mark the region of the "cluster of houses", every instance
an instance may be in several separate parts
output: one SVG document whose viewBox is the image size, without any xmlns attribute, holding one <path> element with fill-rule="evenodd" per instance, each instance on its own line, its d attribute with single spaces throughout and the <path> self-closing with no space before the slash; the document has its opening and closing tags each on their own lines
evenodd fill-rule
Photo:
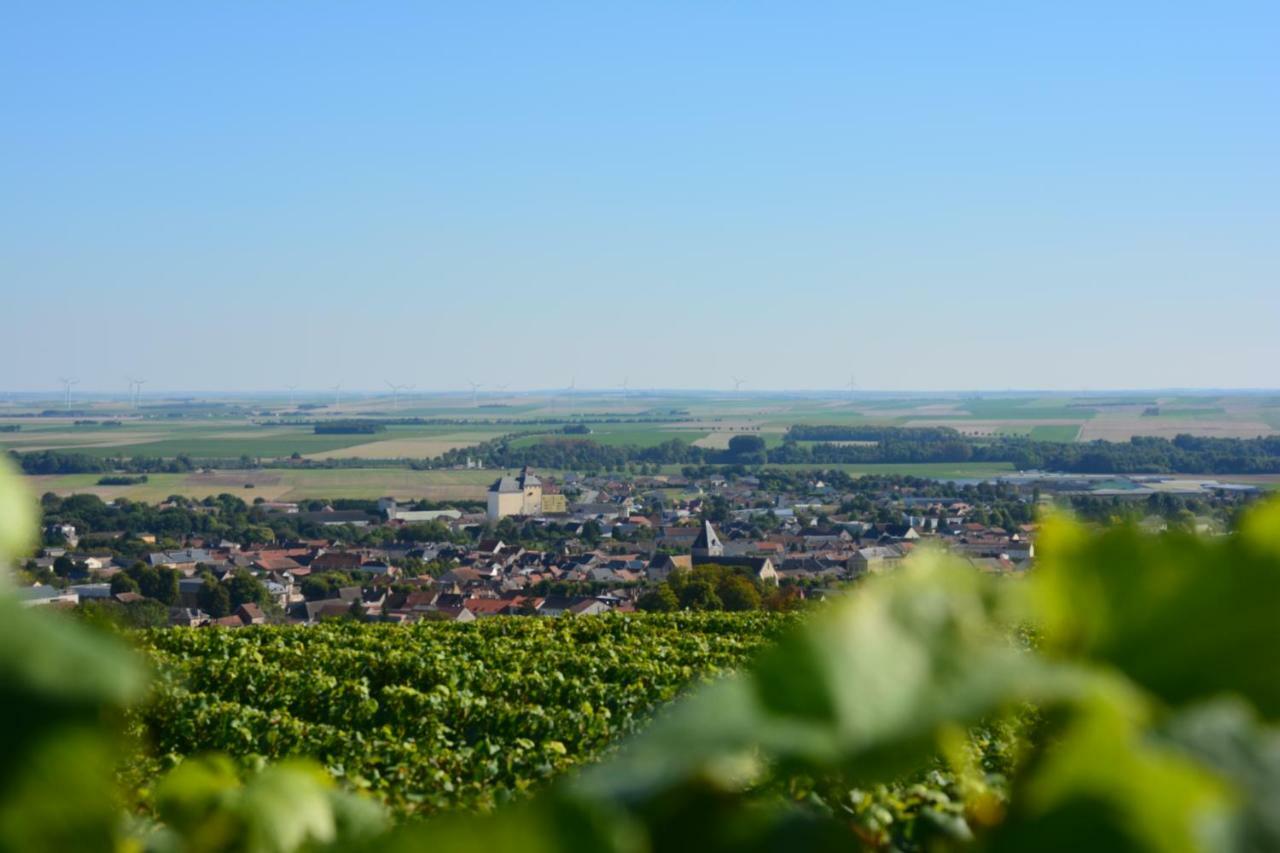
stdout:
<svg viewBox="0 0 1280 853">
<path fill-rule="evenodd" d="M 406 509 L 390 498 L 379 501 L 380 519 L 361 512 L 328 510 L 314 513 L 323 522 L 336 514 L 335 529 L 357 518 L 363 523 L 396 527 L 426 521 L 443 522 L 456 535 L 452 541 L 357 547 L 335 536 L 260 546 L 188 537 L 179 549 L 150 552 L 145 562 L 179 572 L 179 601 L 171 607 L 170 622 L 183 625 L 250 625 L 269 617 L 251 603 L 217 619 L 199 611 L 200 593 L 208 574 L 223 582 L 246 572 L 261 581 L 269 592 L 271 618 L 306 624 L 340 616 L 407 623 L 421 619 L 465 621 L 499 615 L 560 615 L 632 610 L 645 591 L 677 571 L 708 563 L 731 566 L 760 582 L 792 588 L 799 596 L 825 595 L 862 576 L 890 570 L 923 541 L 936 542 L 987 572 L 1012 573 L 1025 569 L 1034 557 L 1034 526 L 1005 530 L 966 520 L 973 507 L 961 499 L 892 495 L 897 521 L 885 523 L 829 515 L 841 496 L 818 480 L 806 484 L 805 494 L 769 495 L 750 477 L 692 482 L 676 477 L 575 479 L 556 489 L 555 514 L 527 512 L 527 501 L 547 501 L 542 481 L 529 470 L 496 481 L 486 513 Z M 126 568 L 108 553 L 86 553 L 48 547 L 35 561 L 35 568 L 50 568 L 59 557 L 73 557 L 78 577 L 68 587 L 34 586 L 21 591 L 28 604 L 73 604 L 90 599 L 136 600 L 137 592 L 112 592 L 111 577 Z M 551 550 L 474 536 L 476 531 L 493 531 L 493 509 L 507 510 L 518 497 L 525 524 L 555 526 L 558 546 Z M 351 578 L 353 582 L 330 589 L 306 584 L 309 576 Z M 703 519 L 711 495 L 722 499 L 719 523 Z M 271 510 L 297 513 L 297 507 L 280 503 Z M 758 524 L 761 513 L 769 514 L 768 534 Z M 69 544 L 77 531 L 59 530 Z M 591 525 L 600 536 L 582 536 Z M 407 570 L 429 564 L 434 571 Z"/>
</svg>

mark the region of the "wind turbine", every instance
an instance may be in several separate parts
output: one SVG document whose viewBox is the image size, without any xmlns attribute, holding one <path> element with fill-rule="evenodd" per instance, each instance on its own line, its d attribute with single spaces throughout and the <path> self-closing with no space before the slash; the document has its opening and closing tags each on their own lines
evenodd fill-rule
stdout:
<svg viewBox="0 0 1280 853">
<path fill-rule="evenodd" d="M 468 379 L 466 384 L 470 385 L 472 393 L 472 398 L 473 406 L 478 406 L 478 392 L 479 388 L 483 387 L 483 383 L 477 383 Z"/>
<path fill-rule="evenodd" d="M 854 395 L 857 388 L 856 376 L 851 372 L 848 382 L 846 386 L 849 390 L 851 399 Z"/>
<path fill-rule="evenodd" d="M 629 396 L 628 391 L 629 381 L 629 377 L 624 377 L 624 379 L 620 386 L 623 398 L 625 399 Z"/>
<path fill-rule="evenodd" d="M 549 404 L 552 412 L 556 411 L 557 404 L 559 399 L 562 395 L 567 397 L 573 394 L 576 386 L 576 376 L 571 378 L 570 384 L 565 388 L 558 392 L 554 388 L 551 392 Z"/>
<path fill-rule="evenodd" d="M 334 403 L 335 410 L 340 409 L 341 382 L 331 387 L 335 394 Z"/>
<path fill-rule="evenodd" d="M 78 378 L 59 377 L 59 381 L 64 387 L 64 408 L 69 411 L 70 407 L 70 394 L 72 386 L 79 383 Z"/>
<path fill-rule="evenodd" d="M 285 386 L 289 393 L 289 403 L 291 409 L 295 407 L 295 392 L 298 386 L 296 385 L 288 385 Z"/>
<path fill-rule="evenodd" d="M 393 393 L 393 408 L 399 408 L 399 396 L 401 391 L 412 388 L 415 386 L 404 384 L 399 385 L 392 383 L 388 380 L 386 383 Z"/>
<path fill-rule="evenodd" d="M 139 408 L 141 386 L 148 381 L 145 379 L 137 379 L 129 376 L 130 392 L 132 408 L 136 410 Z"/>
<path fill-rule="evenodd" d="M 734 387 L 734 392 L 737 393 L 739 392 L 741 387 L 745 382 L 745 380 L 739 378 L 735 376 L 736 377 L 731 377 Z"/>
</svg>

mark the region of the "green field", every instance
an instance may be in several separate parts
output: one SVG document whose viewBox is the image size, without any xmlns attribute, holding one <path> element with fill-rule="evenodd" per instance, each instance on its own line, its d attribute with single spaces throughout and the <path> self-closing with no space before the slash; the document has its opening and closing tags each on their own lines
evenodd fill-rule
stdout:
<svg viewBox="0 0 1280 853">
<path fill-rule="evenodd" d="M 1069 418 L 1080 419 L 1092 416 L 1096 411 L 1088 407 L 1064 405 L 1062 401 L 1050 398 L 1025 400 L 1013 399 L 982 399 L 965 401 L 962 407 L 976 419 L 997 420 L 1020 420 L 1065 419 Z"/>
<path fill-rule="evenodd" d="M 1032 427 L 1029 432 L 1029 437 L 1038 441 L 1061 442 L 1072 442 L 1077 439 L 1080 429 L 1079 425 L 1037 425 Z"/>
<path fill-rule="evenodd" d="M 512 442 L 513 447 L 523 447 L 547 441 L 564 440 L 588 440 L 605 446 L 623 446 L 652 447 L 674 440 L 690 444 L 709 435 L 707 430 L 682 429 L 677 425 L 666 427 L 643 424 L 598 425 L 591 424 L 591 434 L 554 434 L 525 436 Z"/>
<path fill-rule="evenodd" d="M 98 474 L 82 474 L 35 476 L 27 478 L 36 494 L 51 491 L 59 494 L 92 493 L 107 499 L 122 497 L 137 501 L 157 502 L 173 495 L 201 498 L 226 493 L 236 494 L 248 502 L 259 496 L 270 500 L 295 500 L 311 498 L 344 498 L 370 499 L 391 495 L 400 499 L 423 498 L 434 500 L 483 499 L 487 486 L 502 472 L 481 470 L 454 470 L 416 471 L 404 468 L 267 469 L 217 471 L 211 474 L 151 474 L 147 483 L 128 486 L 97 486 Z"/>
</svg>

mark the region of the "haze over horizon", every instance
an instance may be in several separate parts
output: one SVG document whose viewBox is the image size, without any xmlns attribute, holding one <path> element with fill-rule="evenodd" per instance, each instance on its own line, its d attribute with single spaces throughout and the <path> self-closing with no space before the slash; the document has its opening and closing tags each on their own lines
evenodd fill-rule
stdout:
<svg viewBox="0 0 1280 853">
<path fill-rule="evenodd" d="M 79 377 L 78 391 L 122 392 L 127 376 L 146 376 L 152 389 L 279 391 L 287 386 L 379 391 L 387 380 L 462 392 L 471 380 L 518 389 L 562 387 L 720 389 L 745 376 L 749 389 L 841 389 L 854 371 L 861 389 L 1074 391 L 1275 388 L 1280 357 L 1280 117 L 1273 105 L 1280 78 L 1280 8 L 1268 3 L 1073 5 L 1069 8 L 1016 8 L 988 3 L 859 9 L 834 4 L 707 6 L 360 7 L 322 4 L 216 5 L 21 3 L 11 8 L 0 41 L 6 133 L 0 143 L 0 280 L 3 296 L 0 390 L 57 394 L 59 376 Z"/>
<path fill-rule="evenodd" d="M 740 397 L 745 400 L 790 397 L 823 399 L 836 398 L 858 399 L 899 397 L 904 399 L 959 398 L 971 396 L 1060 397 L 1067 399 L 1093 396 L 1108 397 L 1143 394 L 1202 396 L 1280 395 L 1280 387 L 1237 388 L 1223 387 L 1182 388 L 1176 387 L 1047 389 L 1025 388 L 969 388 L 965 389 L 857 388 L 851 393 L 847 388 L 794 388 L 734 389 L 730 387 L 627 387 L 561 387 L 501 388 L 481 386 L 477 393 L 480 398 L 499 399 L 505 397 L 555 398 L 560 399 L 577 398 L 628 397 L 640 399 L 664 396 L 713 397 Z M 277 398 L 291 396 L 300 402 L 333 399 L 335 390 L 332 386 L 311 388 L 297 386 L 254 389 L 143 388 L 138 395 L 141 401 L 189 398 Z M 403 401 L 458 397 L 470 400 L 471 388 L 402 388 L 399 399 Z M 64 400 L 64 389 L 60 386 L 26 391 L 0 388 L 7 399 L 0 399 L 0 404 L 22 400 Z M 73 387 L 72 399 L 102 401 L 131 399 L 131 391 L 109 388 L 84 388 L 77 382 Z M 393 399 L 393 391 L 385 385 L 381 388 L 343 387 L 339 390 L 343 401 Z"/>
</svg>

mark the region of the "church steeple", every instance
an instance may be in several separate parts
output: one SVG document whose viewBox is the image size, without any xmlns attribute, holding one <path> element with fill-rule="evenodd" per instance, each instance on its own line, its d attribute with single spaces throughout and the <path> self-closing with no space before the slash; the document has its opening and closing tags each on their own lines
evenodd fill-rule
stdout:
<svg viewBox="0 0 1280 853">
<path fill-rule="evenodd" d="M 723 556 L 724 548 L 717 532 L 709 521 L 704 521 L 702 530 L 692 545 L 691 550 L 694 557 L 718 557 Z"/>
</svg>

